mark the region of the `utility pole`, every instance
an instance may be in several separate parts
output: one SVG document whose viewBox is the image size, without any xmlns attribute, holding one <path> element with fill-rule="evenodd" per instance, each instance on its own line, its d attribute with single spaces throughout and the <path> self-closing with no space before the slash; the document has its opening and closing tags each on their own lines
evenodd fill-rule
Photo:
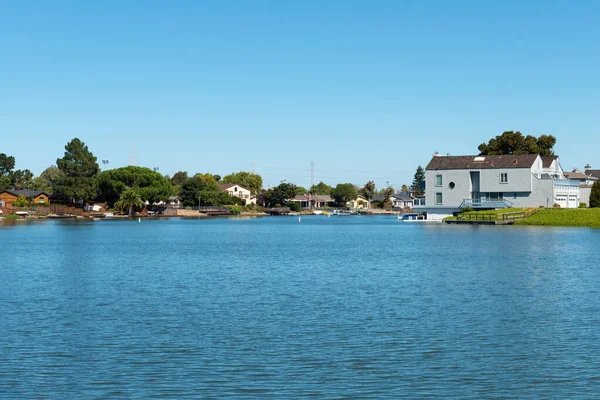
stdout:
<svg viewBox="0 0 600 400">
<path fill-rule="evenodd" d="M 252 174 L 255 174 L 256 167 L 256 163 L 254 162 L 252 162 Z"/>
</svg>

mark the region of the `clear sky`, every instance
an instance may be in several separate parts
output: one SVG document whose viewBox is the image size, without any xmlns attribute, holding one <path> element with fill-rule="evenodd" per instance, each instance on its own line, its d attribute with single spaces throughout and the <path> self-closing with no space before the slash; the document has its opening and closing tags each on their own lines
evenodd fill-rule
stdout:
<svg viewBox="0 0 600 400">
<path fill-rule="evenodd" d="M 284 179 L 307 187 L 310 183 L 310 162 L 315 162 L 315 180 L 334 184 L 347 181 L 361 185 L 371 178 L 380 186 L 410 184 L 417 164 L 426 165 L 434 153 L 475 154 L 480 143 L 507 130 L 519 130 L 527 135 L 554 134 L 558 141 L 556 148 L 565 170 L 590 164 L 600 169 L 600 2 L 594 1 L 302 1 L 79 1 L 0 1 L 0 151 L 17 157 L 17 168 L 28 168 L 38 174 L 63 154 L 65 143 L 75 136 L 85 141 L 99 160 L 108 158 L 110 168 L 128 165 L 135 146 L 137 166 L 159 167 L 163 174 L 179 171 L 225 173 L 256 168 L 270 187 Z"/>
</svg>

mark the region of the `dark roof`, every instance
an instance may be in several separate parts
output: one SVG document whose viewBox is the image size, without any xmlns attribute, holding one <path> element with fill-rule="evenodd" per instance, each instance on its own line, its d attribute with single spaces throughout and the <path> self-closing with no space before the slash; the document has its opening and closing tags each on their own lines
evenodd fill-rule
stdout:
<svg viewBox="0 0 600 400">
<path fill-rule="evenodd" d="M 551 166 L 552 162 L 558 159 L 558 156 L 542 156 L 543 166 L 543 168 L 548 168 Z"/>
<path fill-rule="evenodd" d="M 409 193 L 404 192 L 400 192 L 393 195 L 397 198 L 404 201 L 408 201 L 412 200 L 412 198 Z"/>
<path fill-rule="evenodd" d="M 585 173 L 592 176 L 600 179 L 600 170 L 593 170 L 589 169 L 591 170 L 586 170 Z"/>
<path fill-rule="evenodd" d="M 409 194 L 404 192 L 399 192 L 401 193 L 395 193 L 390 196 L 390 198 L 395 198 L 404 201 L 408 201 L 412 200 L 412 198 Z M 386 199 L 384 194 L 376 194 L 371 200 L 371 202 L 380 202 Z"/>
<path fill-rule="evenodd" d="M 22 195 L 27 198 L 34 198 L 42 194 L 45 194 L 46 196 L 50 196 L 49 194 L 41 190 L 6 190 L 2 192 L 6 192 L 14 195 L 18 197 Z"/>
<path fill-rule="evenodd" d="M 463 169 L 486 169 L 509 168 L 531 168 L 538 156 L 537 154 L 526 154 L 524 155 L 510 155 L 462 156 L 434 156 L 427 166 L 426 170 L 440 170 Z"/>
</svg>

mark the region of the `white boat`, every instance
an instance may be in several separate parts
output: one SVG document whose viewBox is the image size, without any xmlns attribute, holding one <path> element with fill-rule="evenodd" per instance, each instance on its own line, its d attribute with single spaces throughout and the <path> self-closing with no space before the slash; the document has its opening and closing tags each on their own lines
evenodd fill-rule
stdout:
<svg viewBox="0 0 600 400">
<path fill-rule="evenodd" d="M 104 217 L 105 219 L 109 219 L 114 218 L 114 214 L 112 213 L 104 213 Z"/>
<path fill-rule="evenodd" d="M 27 216 L 28 214 L 28 212 L 24 211 L 19 211 L 15 212 L 16 215 L 21 216 Z"/>
<path fill-rule="evenodd" d="M 322 215 L 323 213 L 323 211 L 319 210 L 313 210 L 313 214 L 316 215 Z"/>
</svg>

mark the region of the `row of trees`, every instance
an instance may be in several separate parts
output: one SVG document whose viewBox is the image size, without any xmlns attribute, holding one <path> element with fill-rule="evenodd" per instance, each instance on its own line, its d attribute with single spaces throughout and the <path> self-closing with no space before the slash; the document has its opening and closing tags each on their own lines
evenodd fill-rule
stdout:
<svg viewBox="0 0 600 400">
<path fill-rule="evenodd" d="M 389 186 L 378 191 L 374 182 L 369 180 L 362 188 L 349 183 L 343 183 L 333 187 L 321 181 L 307 189 L 284 181 L 280 185 L 264 191 L 262 177 L 258 174 L 242 171 L 222 177 L 208 173 L 199 173 L 189 177 L 186 171 L 178 171 L 172 177 L 164 176 L 149 168 L 130 166 L 101 172 L 95 156 L 81 140 L 75 138 L 66 145 L 63 157 L 57 159 L 56 164 L 48 168 L 35 178 L 30 170 L 15 170 L 15 157 L 0 154 L 0 190 L 11 189 L 31 189 L 44 190 L 67 202 L 82 204 L 86 201 L 93 200 L 105 201 L 111 204 L 118 204 L 125 208 L 138 207 L 146 202 L 150 204 L 166 200 L 173 194 L 179 195 L 184 206 L 237 204 L 244 203 L 240 198 L 230 196 L 227 192 L 220 190 L 219 184 L 238 184 L 247 188 L 257 197 L 258 203 L 267 206 L 282 205 L 298 194 L 329 195 L 341 206 L 355 199 L 360 194 L 370 201 L 377 194 L 384 194 L 383 203 L 387 203 L 395 190 Z M 537 138 L 530 135 L 524 136 L 519 132 L 508 131 L 479 146 L 480 154 L 531 154 L 552 155 L 556 139 L 550 135 L 542 135 Z M 403 185 L 401 191 L 419 195 L 424 193 L 425 185 L 425 170 L 418 166 L 411 186 Z"/>
</svg>

